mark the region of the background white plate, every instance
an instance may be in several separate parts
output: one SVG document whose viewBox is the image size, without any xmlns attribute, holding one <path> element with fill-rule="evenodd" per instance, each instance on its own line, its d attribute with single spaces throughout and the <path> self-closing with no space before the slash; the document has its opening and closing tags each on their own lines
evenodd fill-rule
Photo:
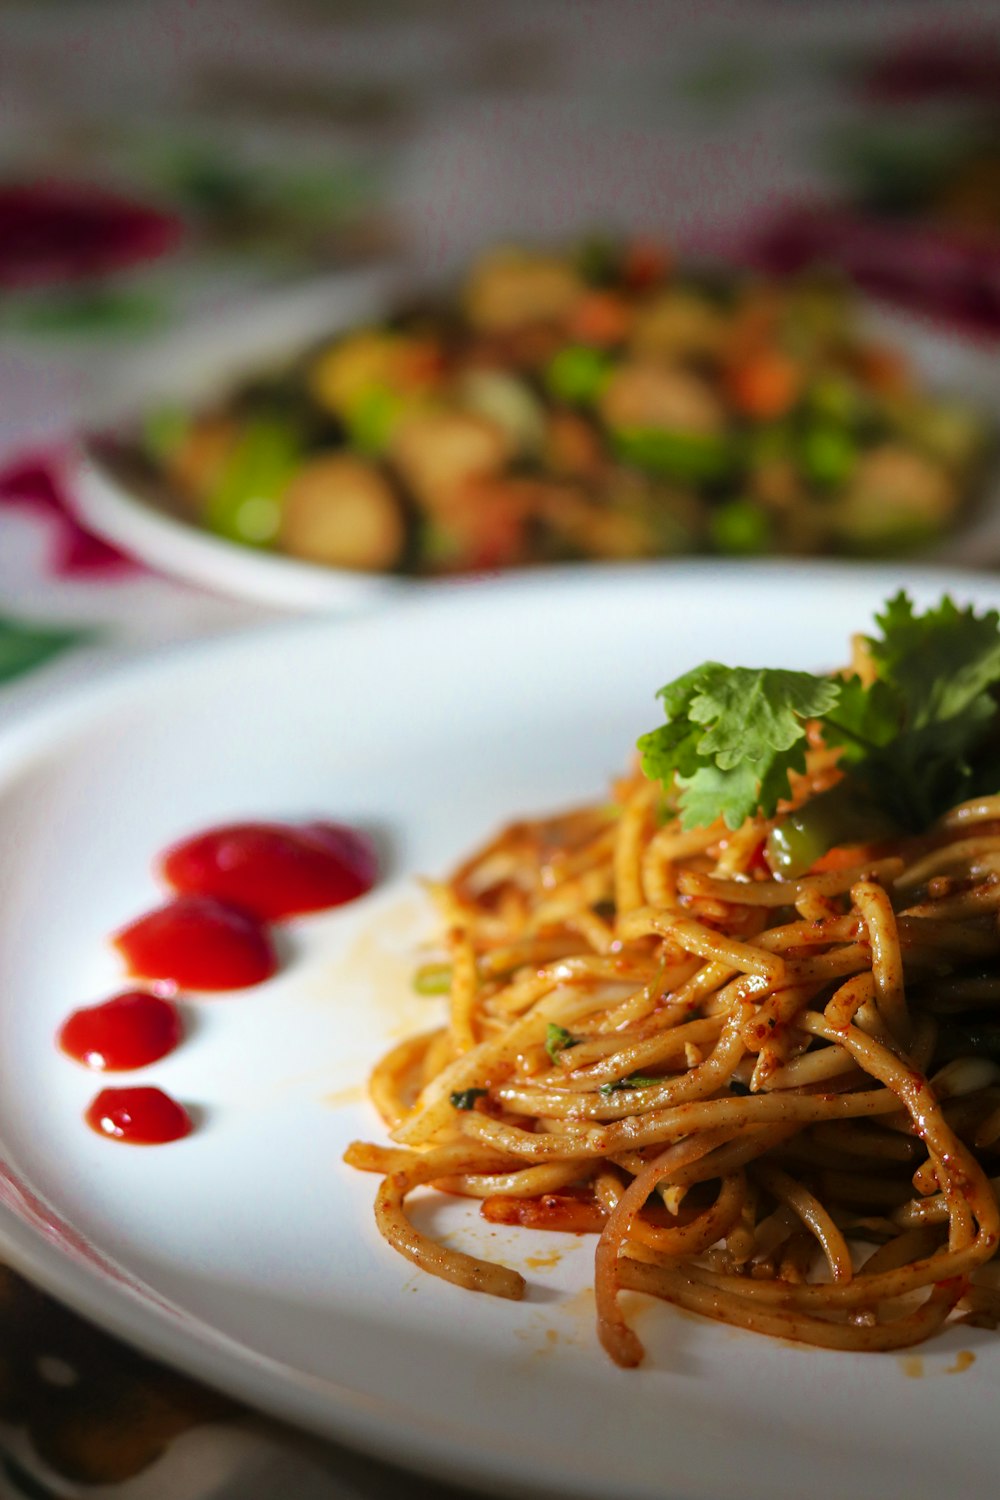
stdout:
<svg viewBox="0 0 1000 1500">
<path fill-rule="evenodd" d="M 256 299 L 253 304 L 178 331 L 158 345 L 121 364 L 112 380 L 95 392 L 86 423 L 94 430 L 126 425 L 160 402 L 194 406 L 217 397 L 244 376 L 295 356 L 320 337 L 379 317 L 407 283 L 401 271 L 385 268 L 328 277 Z M 416 580 L 327 567 L 233 543 L 159 507 L 141 488 L 132 486 L 85 446 L 70 495 L 82 523 L 101 537 L 162 572 L 238 597 L 297 610 L 355 611 L 422 587 Z"/>
<path fill-rule="evenodd" d="M 400 268 L 331 277 L 262 299 L 249 307 L 177 333 L 161 345 L 123 363 L 112 383 L 95 393 L 89 422 L 94 428 L 129 420 L 161 400 L 195 405 L 221 393 L 245 374 L 292 356 L 323 335 L 379 318 L 414 281 Z M 160 571 L 242 598 L 298 610 L 354 611 L 426 590 L 451 587 L 450 582 L 335 569 L 226 541 L 164 510 L 98 458 L 85 452 L 73 488 L 73 499 L 82 522 L 94 532 Z M 937 331 L 926 322 L 867 306 L 864 321 L 873 336 L 905 351 L 929 388 L 962 397 L 1000 426 L 1000 363 L 988 349 Z M 933 550 L 933 561 L 982 567 L 1000 561 L 1000 482 L 994 477 L 974 514 Z"/>
<path fill-rule="evenodd" d="M 526 1272 L 531 1292 L 522 1305 L 472 1295 L 420 1274 L 379 1240 L 372 1218 L 373 1178 L 346 1170 L 339 1155 L 351 1137 L 382 1137 L 359 1086 L 380 1049 L 434 1013 L 407 985 L 416 945 L 431 927 L 416 872 L 439 872 L 507 818 L 601 795 L 640 732 L 658 722 L 655 689 L 702 658 L 823 668 L 843 660 L 848 637 L 905 578 L 923 602 L 950 585 L 958 598 L 1000 605 L 1000 583 L 921 572 L 701 566 L 552 575 L 473 587 L 346 623 L 301 623 L 178 654 L 0 734 L 0 1253 L 111 1330 L 289 1421 L 399 1460 L 496 1490 L 620 1500 L 719 1500 L 737 1485 L 747 1500 L 843 1500 L 844 1495 L 913 1500 L 986 1493 L 1000 1458 L 995 1414 L 1000 1338 L 955 1329 L 911 1359 L 806 1351 L 642 1304 L 635 1316 L 649 1356 L 639 1371 L 616 1370 L 597 1346 L 592 1327 L 592 1240 L 487 1227 L 470 1204 L 426 1198 L 425 1223 Z M 287 935 L 285 971 L 258 990 L 197 1005 L 191 1037 L 175 1055 L 143 1073 L 201 1112 L 201 1128 L 186 1141 L 158 1150 L 129 1149 L 95 1137 L 79 1118 L 98 1082 L 55 1050 L 53 1033 L 70 1008 L 113 992 L 121 975 L 104 937 L 157 899 L 149 861 L 168 840 L 224 818 L 334 816 L 376 829 L 387 852 L 384 884 L 356 906 L 294 923 Z M 951 1374 L 960 1349 L 976 1355 L 971 1369 Z"/>
</svg>

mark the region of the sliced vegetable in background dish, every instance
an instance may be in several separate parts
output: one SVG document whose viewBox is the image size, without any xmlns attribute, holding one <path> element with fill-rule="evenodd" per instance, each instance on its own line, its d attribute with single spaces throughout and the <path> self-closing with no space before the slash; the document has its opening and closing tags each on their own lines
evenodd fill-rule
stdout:
<svg viewBox="0 0 1000 1500">
<path fill-rule="evenodd" d="M 601 242 L 565 252 L 501 247 L 482 254 L 453 293 L 400 308 L 384 319 L 321 341 L 276 372 L 257 376 L 200 410 L 147 412 L 134 444 L 174 509 L 227 539 L 340 569 L 425 576 L 541 563 L 675 555 L 682 552 L 895 555 L 939 540 L 960 522 L 984 484 L 995 444 L 986 419 L 958 401 L 928 393 L 900 353 L 867 336 L 847 289 L 824 279 L 771 282 L 734 270 L 684 268 L 653 246 Z"/>
</svg>

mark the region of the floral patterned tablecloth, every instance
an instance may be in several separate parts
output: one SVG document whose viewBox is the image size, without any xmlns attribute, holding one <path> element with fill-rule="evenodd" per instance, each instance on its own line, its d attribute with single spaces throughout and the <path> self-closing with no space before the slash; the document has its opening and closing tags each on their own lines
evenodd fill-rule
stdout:
<svg viewBox="0 0 1000 1500">
<path fill-rule="evenodd" d="M 598 0 L 509 0 L 503 7 L 430 0 L 6 0 L 0 11 L 0 702 L 6 721 L 133 656 L 259 623 L 268 611 L 153 574 L 82 531 L 72 518 L 72 438 L 101 382 L 123 356 L 194 320 L 205 321 L 299 279 L 402 251 L 422 268 L 443 273 L 476 245 L 501 235 L 557 236 L 608 225 L 667 236 L 686 248 L 755 256 L 779 267 L 831 253 L 867 287 L 985 339 L 1000 334 L 1000 172 L 996 128 L 1000 17 L 978 4 L 680 3 Z M 398 1493 L 405 1481 L 380 1465 L 295 1438 L 109 1340 L 14 1274 L 0 1267 L 0 1496 L 93 1496 L 97 1500 L 317 1500 Z M 444 1495 L 440 1486 L 406 1479 L 408 1495 Z"/>
</svg>

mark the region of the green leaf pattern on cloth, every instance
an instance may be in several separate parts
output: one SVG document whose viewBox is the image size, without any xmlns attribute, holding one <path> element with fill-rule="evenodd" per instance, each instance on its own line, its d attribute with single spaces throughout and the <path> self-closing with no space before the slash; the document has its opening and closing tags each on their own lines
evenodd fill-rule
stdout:
<svg viewBox="0 0 1000 1500">
<path fill-rule="evenodd" d="M 0 616 L 0 683 L 10 680 L 43 664 L 72 647 L 89 641 L 93 636 L 91 631 L 73 627 L 54 627 L 38 625 Z"/>
</svg>

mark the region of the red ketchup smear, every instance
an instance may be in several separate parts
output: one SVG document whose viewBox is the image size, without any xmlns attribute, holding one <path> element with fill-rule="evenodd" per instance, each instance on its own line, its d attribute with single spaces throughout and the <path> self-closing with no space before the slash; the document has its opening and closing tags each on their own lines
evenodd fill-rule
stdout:
<svg viewBox="0 0 1000 1500">
<path fill-rule="evenodd" d="M 61 1028 L 57 1039 L 63 1051 L 86 1066 L 100 1071 L 120 1071 L 143 1067 L 166 1056 L 178 1046 L 183 1034 L 179 1015 L 174 1005 L 159 996 L 143 991 L 130 991 L 118 995 L 100 1004 L 73 1012 Z"/>
<path fill-rule="evenodd" d="M 351 827 L 325 822 L 291 825 L 257 822 L 216 827 L 169 848 L 160 861 L 162 874 L 178 896 L 119 930 L 112 939 L 133 975 L 174 990 L 215 991 L 247 988 L 275 974 L 277 961 L 266 923 L 342 905 L 370 891 L 377 877 L 377 860 L 371 841 Z M 58 1033 L 59 1044 L 68 1055 L 92 1068 L 112 1071 L 142 1067 L 170 1053 L 183 1036 L 177 1009 L 159 994 L 129 990 L 101 1004 L 73 1012 Z M 133 1144 L 161 1144 L 185 1137 L 194 1127 L 183 1106 L 155 1087 L 104 1089 L 86 1110 L 85 1120 L 98 1134 Z"/>
<path fill-rule="evenodd" d="M 84 1117 L 88 1125 L 99 1134 L 126 1143 L 138 1145 L 164 1144 L 182 1138 L 191 1132 L 193 1125 L 187 1111 L 167 1094 L 155 1087 L 108 1088 L 99 1093 L 88 1108 Z"/>
<path fill-rule="evenodd" d="M 206 896 L 184 895 L 152 911 L 120 930 L 112 939 L 134 976 L 168 984 L 172 988 L 211 991 L 245 988 L 266 980 L 276 972 L 277 962 L 268 930 L 250 913 Z"/>
<path fill-rule="evenodd" d="M 344 825 L 320 822 L 295 826 L 258 822 L 219 826 L 169 848 L 163 857 L 161 867 L 164 878 L 176 891 L 189 895 L 210 896 L 241 908 L 262 920 L 271 921 L 342 905 L 363 895 L 376 883 L 377 863 L 374 849 L 367 837 Z"/>
</svg>

